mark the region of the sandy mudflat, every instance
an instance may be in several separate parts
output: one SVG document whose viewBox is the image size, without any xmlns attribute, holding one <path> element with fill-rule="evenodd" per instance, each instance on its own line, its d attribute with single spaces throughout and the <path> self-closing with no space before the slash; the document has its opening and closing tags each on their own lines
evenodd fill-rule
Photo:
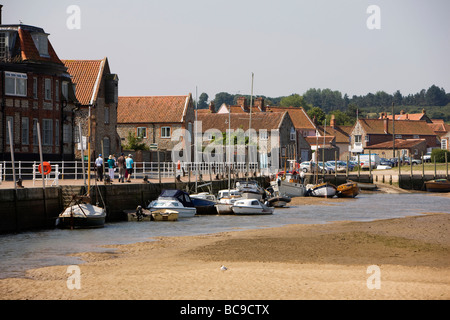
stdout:
<svg viewBox="0 0 450 320">
<path fill-rule="evenodd" d="M 424 214 L 420 216 L 370 222 L 341 222 L 322 225 L 292 225 L 276 228 L 240 231 L 198 236 L 159 238 L 155 241 L 110 247 L 112 253 L 88 253 L 80 255 L 88 262 L 79 265 L 81 272 L 81 289 L 69 290 L 67 286 L 67 266 L 48 267 L 29 271 L 26 279 L 0 279 L 0 299 L 146 299 L 169 300 L 232 299 L 269 300 L 340 299 L 450 299 L 450 214 Z M 368 267 L 374 265 L 379 267 L 381 289 L 368 289 L 367 279 L 375 274 L 367 273 Z M 330 205 L 338 201 L 350 201 L 354 200 L 302 198 L 302 204 L 308 205 L 318 201 L 330 201 Z M 228 268 L 225 272 L 220 269 L 223 264 Z"/>
</svg>

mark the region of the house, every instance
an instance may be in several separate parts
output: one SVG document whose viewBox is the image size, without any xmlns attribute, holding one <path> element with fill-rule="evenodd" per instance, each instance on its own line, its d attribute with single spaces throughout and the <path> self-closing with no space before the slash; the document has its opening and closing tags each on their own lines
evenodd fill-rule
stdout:
<svg viewBox="0 0 450 320">
<path fill-rule="evenodd" d="M 351 151 L 354 153 L 362 153 L 366 147 L 388 141 L 393 141 L 395 134 L 395 139 L 425 139 L 427 148 L 429 150 L 438 146 L 438 140 L 436 134 L 426 121 L 422 120 L 393 121 L 386 117 L 382 119 L 358 119 L 351 133 Z"/>
<path fill-rule="evenodd" d="M 83 141 L 83 146 L 84 150 L 89 150 L 86 142 L 89 135 L 89 124 L 90 122 L 91 152 L 91 159 L 95 159 L 98 154 L 102 154 L 106 157 L 111 154 L 118 154 L 120 151 L 120 140 L 116 130 L 117 126 L 118 81 L 118 76 L 111 73 L 107 57 L 97 60 L 62 60 L 74 82 L 77 100 L 79 101 L 79 107 L 75 113 L 74 130 L 74 139 L 76 143 L 75 152 L 77 160 L 81 158 L 81 141 Z M 79 127 L 80 123 L 82 127 L 82 137 L 80 140 Z M 87 155 L 87 151 L 83 153 Z"/>
<path fill-rule="evenodd" d="M 399 151 L 401 157 L 410 157 L 414 159 L 421 159 L 422 155 L 427 153 L 427 145 L 425 139 L 395 139 L 395 150 L 396 154 L 394 156 L 393 149 L 394 144 L 392 140 L 368 146 L 366 146 L 365 150 L 378 154 L 382 158 L 393 158 L 398 156 L 397 150 Z"/>
<path fill-rule="evenodd" d="M 306 141 L 310 144 L 312 152 L 312 156 L 311 160 L 315 162 L 320 161 L 327 161 L 336 160 L 339 156 L 339 148 L 336 144 L 336 136 L 328 136 L 318 135 L 316 136 L 310 136 L 306 137 Z"/>
<path fill-rule="evenodd" d="M 70 160 L 74 158 L 72 137 L 73 113 L 76 101 L 70 76 L 66 68 L 56 53 L 49 39 L 49 34 L 39 27 L 19 24 L 21 25 L 0 25 L 0 100 L 1 104 L 0 117 L 0 159 L 5 160 L 10 160 L 10 137 L 7 123 L 11 125 L 14 148 L 15 160 L 37 161 L 40 159 L 39 152 L 39 137 L 37 128 L 39 123 L 43 157 L 47 161 Z"/>
<path fill-rule="evenodd" d="M 351 148 L 350 141 L 350 136 L 352 129 L 353 131 L 353 126 L 344 126 L 336 125 L 335 115 L 332 115 L 331 118 L 330 125 L 325 127 L 326 126 L 319 126 L 318 131 L 321 136 L 335 136 L 334 146 L 339 149 L 338 159 L 345 160 L 349 157 L 350 159 L 350 152 Z M 334 154 L 333 159 L 334 161 Z"/>
<path fill-rule="evenodd" d="M 193 127 L 195 119 L 195 110 L 191 93 L 187 95 L 173 96 L 147 96 L 119 97 L 118 104 L 118 118 L 117 131 L 123 144 L 127 144 L 127 138 L 130 133 L 137 137 L 142 137 L 144 142 L 149 148 L 166 151 L 170 151 L 179 143 L 178 139 L 171 139 L 174 132 L 178 129 L 185 129 L 191 134 L 191 146 L 193 142 Z"/>
<path fill-rule="evenodd" d="M 257 155 L 251 153 L 249 157 L 249 162 L 259 162 L 262 167 L 266 167 L 273 158 L 275 149 L 278 153 L 278 162 L 281 166 L 287 159 L 296 159 L 296 150 L 304 148 L 310 149 L 309 145 L 303 137 L 298 142 L 293 123 L 288 112 L 269 112 L 243 113 L 239 112 L 235 113 L 230 113 L 207 113 L 199 115 L 198 119 L 201 124 L 201 128 L 206 143 L 218 140 L 217 136 L 227 134 L 229 129 L 234 133 L 240 130 L 248 135 L 248 128 L 254 129 L 255 135 L 249 145 L 257 146 L 256 151 Z M 233 161 L 241 162 L 246 161 L 245 157 L 240 158 L 234 157 Z M 250 122 L 250 114 L 251 116 L 251 125 Z M 219 145 L 222 142 L 218 141 Z"/>
<path fill-rule="evenodd" d="M 409 114 L 407 113 L 403 110 L 400 111 L 400 114 L 396 115 L 395 116 L 395 121 L 400 120 L 422 120 L 427 122 L 428 123 L 432 123 L 432 121 L 426 114 L 426 110 L 424 109 L 423 108 L 422 113 Z M 393 119 L 392 115 L 393 114 L 389 115 L 386 113 L 381 113 L 379 120 L 387 117 L 387 118 L 391 120 Z"/>
</svg>

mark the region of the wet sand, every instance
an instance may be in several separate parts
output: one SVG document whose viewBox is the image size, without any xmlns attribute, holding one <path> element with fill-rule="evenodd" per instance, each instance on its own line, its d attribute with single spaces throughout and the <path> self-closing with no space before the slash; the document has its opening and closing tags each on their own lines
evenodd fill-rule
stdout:
<svg viewBox="0 0 450 320">
<path fill-rule="evenodd" d="M 112 299 L 189 300 L 268 300 L 349 299 L 353 300 L 380 299 L 429 299 L 446 300 L 450 298 L 450 214 L 425 214 L 418 216 L 368 222 L 341 222 L 319 225 L 292 225 L 276 228 L 227 232 L 200 236 L 170 237 L 158 238 L 151 241 L 127 245 L 111 246 L 110 253 L 84 253 L 79 255 L 87 262 L 79 265 L 81 272 L 80 283 L 81 289 L 69 290 L 67 286 L 68 277 L 67 266 L 54 266 L 27 271 L 27 278 L 0 280 L 0 299 L 42 299 L 46 300 L 69 299 L 108 300 Z M 295 204 L 308 205 L 325 201 L 331 205 L 341 201 L 355 201 L 355 199 L 322 199 L 310 198 L 294 198 Z M 372 288 L 374 273 L 368 271 L 368 267 L 376 265 L 379 269 L 380 289 Z M 228 270 L 220 270 L 223 264 Z"/>
</svg>

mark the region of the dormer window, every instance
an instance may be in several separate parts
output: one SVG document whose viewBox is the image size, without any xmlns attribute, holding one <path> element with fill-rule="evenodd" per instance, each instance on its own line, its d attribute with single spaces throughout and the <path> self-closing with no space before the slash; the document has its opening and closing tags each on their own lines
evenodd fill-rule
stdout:
<svg viewBox="0 0 450 320">
<path fill-rule="evenodd" d="M 32 36 L 34 43 L 41 57 L 49 57 L 48 48 L 48 34 L 42 33 L 33 33 Z"/>
</svg>

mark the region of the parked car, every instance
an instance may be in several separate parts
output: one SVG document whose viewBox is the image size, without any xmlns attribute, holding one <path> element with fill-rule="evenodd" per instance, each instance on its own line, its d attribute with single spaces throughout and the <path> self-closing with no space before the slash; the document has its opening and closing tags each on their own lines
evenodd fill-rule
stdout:
<svg viewBox="0 0 450 320">
<path fill-rule="evenodd" d="M 343 161 L 328 161 L 327 160 L 326 165 L 329 166 L 334 169 L 335 171 L 337 166 L 337 172 L 346 172 L 347 168 L 347 166 L 345 162 Z"/>
<path fill-rule="evenodd" d="M 423 162 L 430 162 L 431 160 L 431 152 L 427 152 L 422 158 Z"/>
<path fill-rule="evenodd" d="M 422 163 L 420 159 L 412 159 L 409 157 L 405 157 L 404 160 L 404 164 L 408 164 L 407 165 L 411 164 L 412 161 L 412 165 L 417 165 Z"/>
<path fill-rule="evenodd" d="M 380 161 L 380 165 L 385 166 L 395 167 L 394 166 L 394 162 L 389 159 L 383 158 L 381 158 Z"/>
<path fill-rule="evenodd" d="M 329 164 L 321 162 L 318 162 L 318 164 L 319 172 L 324 173 L 329 173 L 327 174 L 334 173 L 336 169 Z"/>
<path fill-rule="evenodd" d="M 309 172 L 314 172 L 315 164 L 314 162 L 310 161 L 305 161 L 300 164 L 300 170 L 301 170 L 306 173 Z"/>
</svg>

